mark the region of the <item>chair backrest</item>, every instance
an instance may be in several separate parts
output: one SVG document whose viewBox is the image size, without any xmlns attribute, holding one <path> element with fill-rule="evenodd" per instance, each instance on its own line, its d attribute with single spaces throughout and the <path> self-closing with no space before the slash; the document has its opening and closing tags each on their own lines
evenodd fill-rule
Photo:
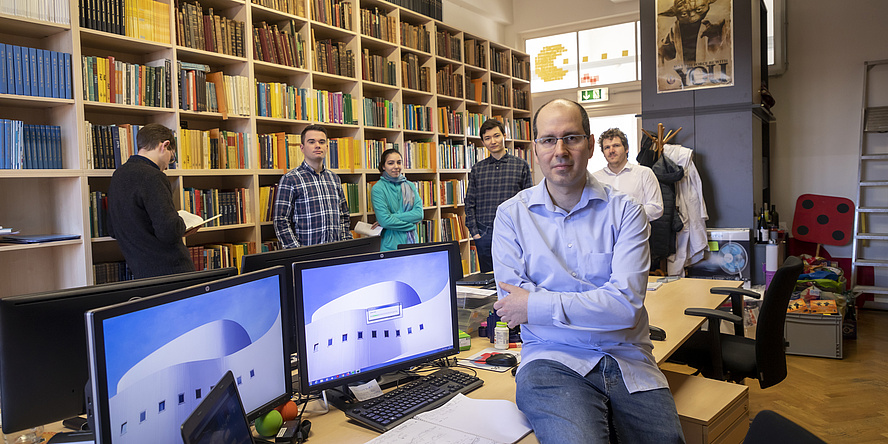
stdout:
<svg viewBox="0 0 888 444">
<path fill-rule="evenodd" d="M 756 330 L 756 365 L 761 388 L 767 388 L 780 382 L 786 377 L 785 340 L 784 334 L 786 313 L 789 301 L 796 284 L 797 280 L 803 269 L 803 262 L 795 256 L 790 256 L 776 272 L 765 293 L 759 315 Z"/>
<path fill-rule="evenodd" d="M 762 410 L 754 418 L 744 439 L 743 444 L 768 444 L 782 442 L 782 443 L 805 444 L 827 444 L 823 440 L 792 421 L 775 412 L 768 410 Z"/>
</svg>

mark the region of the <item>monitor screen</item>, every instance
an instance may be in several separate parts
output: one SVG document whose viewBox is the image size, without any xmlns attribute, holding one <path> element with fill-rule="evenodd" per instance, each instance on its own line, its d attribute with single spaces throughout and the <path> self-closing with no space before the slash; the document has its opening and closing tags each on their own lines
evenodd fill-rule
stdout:
<svg viewBox="0 0 888 444">
<path fill-rule="evenodd" d="M 464 277 L 460 249 L 458 241 L 444 241 L 442 242 L 430 242 L 424 243 L 402 244 L 397 245 L 397 250 L 433 245 L 448 245 L 451 249 L 450 257 L 451 259 L 451 270 L 453 273 L 452 278 L 455 282 L 460 280 Z"/>
<path fill-rule="evenodd" d="M 0 299 L 0 385 L 3 431 L 8 433 L 62 420 L 85 412 L 84 390 L 88 377 L 88 366 L 83 313 L 89 310 L 162 293 L 235 275 L 237 270 L 233 267 L 97 285 L 8 297 Z"/>
<path fill-rule="evenodd" d="M 389 372 L 405 369 L 424 362 L 458 353 L 458 338 L 455 283 L 451 277 L 450 247 L 445 244 L 348 257 L 297 263 L 293 264 L 296 294 L 300 388 L 304 394 L 354 382 L 368 380 Z"/>
<path fill-rule="evenodd" d="M 290 398 L 291 388 L 289 357 L 284 353 L 282 303 L 285 292 L 283 267 L 275 267 L 126 303 L 87 312 L 86 323 L 92 398 L 97 443 L 181 443 L 180 426 L 226 371 L 232 370 L 247 414 L 250 421 Z"/>
<path fill-rule="evenodd" d="M 381 241 L 380 236 L 372 236 L 327 243 L 259 253 L 243 256 L 241 271 L 245 273 L 282 265 L 286 267 L 285 279 L 288 284 L 288 290 L 292 289 L 292 283 L 291 264 L 298 261 L 302 261 L 353 255 L 380 251 Z M 285 344 L 289 353 L 295 353 L 296 336 L 295 323 L 292 316 L 295 310 L 293 295 L 289 294 L 285 302 L 284 309 L 291 328 Z"/>
</svg>

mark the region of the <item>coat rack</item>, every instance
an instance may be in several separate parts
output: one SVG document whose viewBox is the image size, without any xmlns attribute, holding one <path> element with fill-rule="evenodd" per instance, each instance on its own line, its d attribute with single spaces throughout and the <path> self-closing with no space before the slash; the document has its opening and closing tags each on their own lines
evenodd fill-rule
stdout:
<svg viewBox="0 0 888 444">
<path fill-rule="evenodd" d="M 657 135 L 655 136 L 643 128 L 642 132 L 650 138 L 653 142 L 654 150 L 658 157 L 663 153 L 663 146 L 673 138 L 681 131 L 683 127 L 679 127 L 676 131 L 669 130 L 669 132 L 664 135 L 665 128 L 662 123 L 657 123 Z"/>
</svg>

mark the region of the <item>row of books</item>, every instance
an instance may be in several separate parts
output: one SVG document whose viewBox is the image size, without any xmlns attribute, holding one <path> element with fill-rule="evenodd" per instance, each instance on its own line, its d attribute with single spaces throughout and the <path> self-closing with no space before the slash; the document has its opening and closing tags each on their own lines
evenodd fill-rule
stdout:
<svg viewBox="0 0 888 444">
<path fill-rule="evenodd" d="M 530 118 L 517 118 L 510 121 L 510 125 L 507 125 L 507 130 L 511 129 L 511 138 L 517 140 L 532 140 L 531 123 Z"/>
<path fill-rule="evenodd" d="M 400 104 L 395 101 L 391 101 L 383 97 L 366 97 L 362 99 L 364 120 L 364 125 L 383 128 L 400 128 L 401 124 L 400 119 Z"/>
<path fill-rule="evenodd" d="M 511 69 L 512 76 L 518 78 L 529 81 L 530 79 L 530 60 L 520 60 L 517 56 L 513 54 L 512 57 L 512 71 Z"/>
<path fill-rule="evenodd" d="M 399 144 L 396 142 L 390 142 L 385 139 L 378 140 L 364 140 L 364 151 L 368 169 L 378 170 L 382 153 L 388 149 L 395 149 L 399 150 Z"/>
<path fill-rule="evenodd" d="M 431 92 L 430 83 L 430 67 L 422 67 L 419 59 L 417 55 L 408 53 L 402 56 L 401 67 L 401 86 L 406 88 L 428 92 Z"/>
<path fill-rule="evenodd" d="M 259 191 L 260 222 L 273 222 L 273 208 L 276 200 L 278 187 L 277 183 L 266 186 L 260 186 Z M 272 252 L 273 250 L 267 250 Z"/>
<path fill-rule="evenodd" d="M 397 38 L 398 22 L 396 16 L 389 17 L 386 11 L 381 10 L 377 7 L 370 8 L 361 8 L 361 34 L 387 41 L 393 43 L 397 43 Z"/>
<path fill-rule="evenodd" d="M 441 220 L 441 236 L 440 241 L 456 241 L 470 238 L 465 222 L 465 216 L 453 213 L 447 213 L 442 215 Z"/>
<path fill-rule="evenodd" d="M 187 169 L 241 169 L 250 168 L 250 157 L 245 150 L 251 146 L 251 133 L 236 132 L 215 128 L 206 131 L 198 130 L 180 129 L 178 137 L 179 141 L 178 148 L 179 152 L 178 163 L 180 168 Z"/>
<path fill-rule="evenodd" d="M 509 95 L 508 93 L 510 89 L 506 83 L 493 83 L 491 87 L 491 98 L 490 102 L 495 105 L 507 107 L 509 106 Z"/>
<path fill-rule="evenodd" d="M 180 69 L 179 74 L 180 109 L 195 111 L 217 112 L 223 114 L 223 120 L 227 119 L 229 114 L 240 115 L 248 115 L 250 103 L 249 93 L 247 87 L 249 83 L 247 77 L 226 75 L 221 72 L 209 72 L 209 66 L 184 62 L 178 62 Z"/>
<path fill-rule="evenodd" d="M 305 68 L 304 42 L 295 21 L 290 19 L 279 28 L 277 24 L 273 24 L 269 27 L 265 21 L 253 26 L 253 49 L 254 59 L 297 68 Z"/>
<path fill-rule="evenodd" d="M 530 111 L 530 99 L 531 101 L 530 91 L 525 91 L 513 89 L 513 103 L 515 108 L 526 110 Z"/>
<path fill-rule="evenodd" d="M 221 217 L 207 223 L 204 227 L 244 224 L 252 223 L 252 215 L 249 204 L 249 192 L 244 188 L 237 188 L 230 190 L 208 189 L 201 189 L 186 187 L 183 191 L 183 210 L 187 211 L 200 216 L 206 220 L 221 214 Z"/>
<path fill-rule="evenodd" d="M 421 199 L 422 199 L 423 207 L 431 207 L 437 205 L 436 202 L 437 195 L 436 194 L 435 185 L 433 181 L 417 180 L 419 181 L 410 181 L 415 187 Z M 372 213 L 375 211 L 372 204 L 372 188 L 378 181 L 367 181 L 367 212 Z M 416 224 L 418 226 L 423 222 L 420 222 Z"/>
<path fill-rule="evenodd" d="M 480 78 L 475 78 L 466 83 L 466 98 L 469 100 L 473 100 L 479 103 L 484 103 L 488 102 L 487 82 L 485 82 Z"/>
<path fill-rule="evenodd" d="M 436 32 L 436 55 L 458 61 L 462 61 L 461 52 L 461 44 L 459 36 L 451 34 L 450 30 L 440 30 Z"/>
<path fill-rule="evenodd" d="M 508 75 L 507 69 L 509 61 L 505 50 L 495 48 L 491 48 L 491 70 L 498 73 Z"/>
<path fill-rule="evenodd" d="M 138 152 L 136 140 L 138 132 L 142 125 L 132 124 L 106 125 L 97 125 L 85 120 L 87 168 L 92 169 L 114 169 L 127 161 L 129 157 Z"/>
<path fill-rule="evenodd" d="M 396 64 L 385 57 L 380 55 L 371 54 L 369 48 L 364 48 L 361 54 L 362 80 L 366 80 L 389 85 L 396 86 L 397 79 Z"/>
<path fill-rule="evenodd" d="M 360 199 L 359 195 L 360 185 L 356 183 L 344 182 L 341 183 L 346 200 L 349 210 L 349 214 L 356 214 L 360 213 Z"/>
<path fill-rule="evenodd" d="M 136 38 L 163 43 L 170 43 L 169 16 L 169 4 L 160 1 L 150 0 L 79 0 L 80 27 Z"/>
<path fill-rule="evenodd" d="M 349 169 L 353 170 L 362 168 L 362 164 L 360 142 L 351 137 L 338 138 L 328 139 L 328 150 L 325 163 L 328 168 L 335 169 Z"/>
<path fill-rule="evenodd" d="M 286 13 L 302 17 L 306 17 L 305 10 L 304 0 L 252 0 L 252 3 Z"/>
<path fill-rule="evenodd" d="M 463 83 L 463 75 L 458 73 L 453 73 L 453 65 L 448 64 L 436 72 L 437 88 L 437 93 L 453 97 L 462 98 L 464 97 Z"/>
<path fill-rule="evenodd" d="M 463 133 L 464 117 L 465 112 L 459 111 L 452 111 L 448 105 L 444 107 L 438 107 L 438 111 L 437 115 L 439 124 L 439 129 L 445 136 L 449 136 L 451 134 L 456 134 L 458 135 Z"/>
<path fill-rule="evenodd" d="M 483 69 L 486 69 L 486 48 L 484 42 L 469 38 L 465 38 L 464 45 L 465 62 L 470 65 Z"/>
<path fill-rule="evenodd" d="M 433 142 L 429 141 L 404 141 L 404 148 L 401 152 L 403 159 L 404 168 L 409 169 L 432 169 L 432 150 Z"/>
<path fill-rule="evenodd" d="M 400 24 L 401 45 L 420 51 L 430 53 L 430 32 L 422 25 L 415 25 L 402 21 Z"/>
<path fill-rule="evenodd" d="M 441 205 L 460 205 L 464 203 L 464 198 L 467 185 L 467 179 L 452 179 L 450 180 L 441 180 L 440 185 Z"/>
<path fill-rule="evenodd" d="M 352 30 L 353 11 L 353 3 L 342 0 L 311 0 L 311 19 L 320 22 L 333 26 L 348 30 Z"/>
<path fill-rule="evenodd" d="M 30 1 L 4 0 L 0 0 L 0 13 L 10 15 L 29 18 L 56 23 L 65 24 L 70 24 L 70 8 L 69 0 L 36 0 Z"/>
<path fill-rule="evenodd" d="M 125 261 L 120 261 L 116 262 L 109 262 L 93 264 L 93 270 L 94 282 L 96 285 L 116 282 L 120 282 L 134 279 L 132 272 L 128 267 Z"/>
<path fill-rule="evenodd" d="M 482 146 L 476 146 L 471 142 L 464 144 L 460 142 L 446 140 L 438 143 L 438 168 L 445 169 L 470 169 L 474 164 L 488 156 L 486 149 Z"/>
<path fill-rule="evenodd" d="M 61 127 L 52 125 L 41 125 L 25 124 L 20 120 L 0 119 L 0 169 L 59 169 L 63 168 Z"/>
<path fill-rule="evenodd" d="M 181 2 L 176 5 L 176 36 L 178 45 L 190 48 L 240 57 L 245 57 L 244 39 L 245 25 L 243 21 L 234 20 L 226 17 L 214 14 L 213 7 L 204 12 L 199 2 L 191 3 Z"/>
<path fill-rule="evenodd" d="M 391 0 L 390 2 L 397 5 L 440 21 L 442 20 L 442 6 L 443 0 Z"/>
<path fill-rule="evenodd" d="M 105 237 L 110 235 L 108 224 L 108 193 L 100 191 L 90 191 L 89 196 L 90 230 L 91 238 Z"/>
<path fill-rule="evenodd" d="M 71 54 L 67 53 L 0 43 L 0 94 L 28 95 L 32 96 L 71 99 Z"/>
<path fill-rule="evenodd" d="M 414 131 L 434 131 L 432 123 L 432 117 L 433 115 L 431 107 L 412 104 L 404 104 L 404 129 Z"/>
<path fill-rule="evenodd" d="M 172 67 L 169 59 L 156 60 L 145 65 L 134 64 L 116 60 L 114 56 L 105 57 L 93 56 L 82 56 L 82 67 L 84 82 L 83 89 L 84 99 L 88 101 L 167 108 L 171 107 L 171 97 L 172 89 L 170 84 Z"/>
<path fill-rule="evenodd" d="M 313 40 L 313 54 L 315 55 L 314 64 L 315 70 L 325 73 L 347 77 L 355 78 L 355 63 L 353 51 L 347 47 L 345 42 L 339 41 L 334 42 L 332 39 L 324 39 L 320 40 Z"/>
<path fill-rule="evenodd" d="M 263 169 L 277 169 L 290 170 L 298 167 L 304 161 L 304 155 L 301 150 L 301 134 L 290 134 L 279 132 L 280 133 L 262 134 L 258 135 L 259 153 L 259 167 Z"/>
<path fill-rule="evenodd" d="M 191 258 L 197 271 L 208 269 L 214 269 L 230 267 L 236 267 L 240 273 L 242 258 L 244 255 L 256 253 L 256 246 L 255 242 L 242 242 L 238 243 L 209 244 L 205 245 L 188 247 Z"/>
</svg>

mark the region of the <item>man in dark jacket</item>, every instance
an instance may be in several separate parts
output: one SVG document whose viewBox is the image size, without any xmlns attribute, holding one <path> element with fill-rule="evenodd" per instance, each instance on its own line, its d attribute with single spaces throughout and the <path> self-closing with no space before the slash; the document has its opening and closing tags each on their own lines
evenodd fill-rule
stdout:
<svg viewBox="0 0 888 444">
<path fill-rule="evenodd" d="M 132 156 L 113 173 L 109 188 L 109 213 L 111 234 L 117 240 L 124 257 L 135 278 L 142 278 L 194 271 L 194 265 L 182 239 L 187 234 L 185 223 L 177 213 L 172 196 L 172 187 L 164 171 L 175 159 L 176 141 L 173 131 L 161 125 L 152 123 L 142 127 L 137 134 L 138 154 Z"/>
</svg>

